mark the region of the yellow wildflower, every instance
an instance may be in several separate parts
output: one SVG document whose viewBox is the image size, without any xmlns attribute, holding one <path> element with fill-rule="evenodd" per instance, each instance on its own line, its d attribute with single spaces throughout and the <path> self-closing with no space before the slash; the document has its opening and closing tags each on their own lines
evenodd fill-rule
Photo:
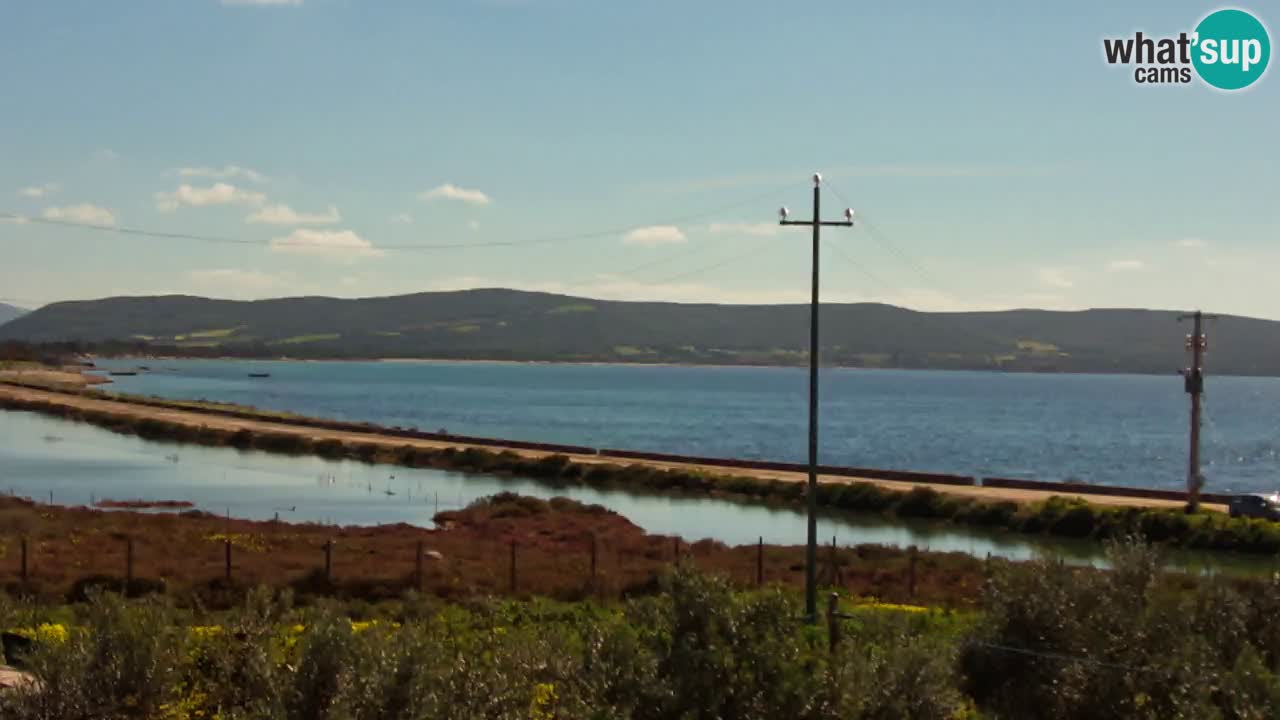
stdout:
<svg viewBox="0 0 1280 720">
<path fill-rule="evenodd" d="M 14 634 L 39 642 L 64 643 L 68 637 L 68 631 L 66 627 L 60 624 L 43 623 L 34 628 L 22 628 L 11 630 Z"/>
<path fill-rule="evenodd" d="M 539 683 L 534 686 L 530 709 L 530 716 L 536 720 L 550 720 L 555 717 L 554 708 L 558 699 L 554 684 L 550 683 Z"/>
</svg>

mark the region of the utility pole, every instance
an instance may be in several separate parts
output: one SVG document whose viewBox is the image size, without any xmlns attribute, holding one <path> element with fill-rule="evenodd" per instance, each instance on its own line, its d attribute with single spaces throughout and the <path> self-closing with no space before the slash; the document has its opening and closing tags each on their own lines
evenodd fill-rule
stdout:
<svg viewBox="0 0 1280 720">
<path fill-rule="evenodd" d="M 1201 404 L 1204 387 L 1203 354 L 1207 348 L 1207 340 L 1202 330 L 1202 321 L 1206 319 L 1217 319 L 1212 315 L 1206 315 L 1198 310 L 1193 313 L 1180 316 L 1178 321 L 1193 320 L 1193 332 L 1185 338 L 1185 348 L 1191 352 L 1191 366 L 1183 370 L 1185 391 L 1190 395 L 1191 403 L 1187 487 L 1187 512 L 1198 511 L 1200 490 L 1203 484 L 1203 478 L 1200 472 L 1200 450 Z"/>
<path fill-rule="evenodd" d="M 780 225 L 812 226 L 812 281 L 810 315 L 808 442 L 807 526 L 805 608 L 807 622 L 813 625 L 817 620 L 817 589 L 816 584 L 818 431 L 819 293 L 819 266 L 820 228 L 824 226 L 841 226 L 848 227 L 853 225 L 853 210 L 845 209 L 844 221 L 821 221 L 820 216 L 820 197 L 821 175 L 816 173 L 813 177 L 813 219 L 806 221 L 788 220 L 789 211 L 786 207 L 780 208 Z"/>
</svg>

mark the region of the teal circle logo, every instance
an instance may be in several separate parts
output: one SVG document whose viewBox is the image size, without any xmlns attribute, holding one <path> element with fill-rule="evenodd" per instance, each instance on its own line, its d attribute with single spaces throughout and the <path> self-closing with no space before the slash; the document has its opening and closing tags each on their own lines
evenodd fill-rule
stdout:
<svg viewBox="0 0 1280 720">
<path fill-rule="evenodd" d="M 1201 79 L 1212 87 L 1224 90 L 1238 90 L 1250 86 L 1264 74 L 1270 58 L 1270 38 L 1264 25 L 1250 13 L 1236 9 L 1222 9 L 1207 16 L 1196 26 L 1192 62 Z"/>
</svg>

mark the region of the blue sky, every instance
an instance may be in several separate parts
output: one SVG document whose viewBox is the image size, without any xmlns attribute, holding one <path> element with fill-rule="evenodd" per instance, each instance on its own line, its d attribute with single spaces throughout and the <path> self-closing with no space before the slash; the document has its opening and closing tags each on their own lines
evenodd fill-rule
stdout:
<svg viewBox="0 0 1280 720">
<path fill-rule="evenodd" d="M 250 241 L 236 244 L 128 236 L 36 222 L 0 221 L 0 298 L 30 306 L 62 299 L 175 292 L 237 298 L 308 294 L 362 296 L 481 286 L 509 286 L 623 299 L 770 303 L 807 299 L 808 239 L 803 230 L 777 231 L 774 214 L 781 203 L 807 218 L 812 171 L 826 175 L 825 214 L 837 218 L 846 199 L 871 225 L 830 234 L 824 262 L 824 299 L 885 301 L 925 309 L 1134 307 L 1192 308 L 1280 318 L 1280 294 L 1271 278 L 1280 254 L 1279 80 L 1274 70 L 1248 91 L 1228 94 L 1201 85 L 1144 87 L 1102 59 L 1102 38 L 1185 31 L 1218 5 L 1188 2 L 981 3 L 921 3 L 700 1 L 498 0 L 226 2 L 218 0 L 12 0 L 0 6 L 0 213 Z M 499 247 L 484 244 L 567 237 L 580 239 Z M 1275 7 L 1258 5 L 1255 13 L 1275 28 Z M 402 251 L 402 246 L 442 244 L 463 247 Z"/>
</svg>

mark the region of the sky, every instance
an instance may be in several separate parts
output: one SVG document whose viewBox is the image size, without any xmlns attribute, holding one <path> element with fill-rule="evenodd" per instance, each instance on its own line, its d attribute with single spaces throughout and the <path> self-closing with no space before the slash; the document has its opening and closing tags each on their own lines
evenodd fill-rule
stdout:
<svg viewBox="0 0 1280 720">
<path fill-rule="evenodd" d="M 776 225 L 779 205 L 801 220 L 812 214 L 812 173 L 822 172 L 822 216 L 836 220 L 848 205 L 858 214 L 856 227 L 823 230 L 823 300 L 887 302 L 924 310 L 1123 307 L 1195 309 L 1280 319 L 1280 245 L 1280 78 L 1274 68 L 1249 90 L 1227 93 L 1199 84 L 1145 86 L 1103 59 L 1102 38 L 1187 32 L 1217 5 L 1200 2 L 952 3 L 815 0 L 802 4 L 739 0 L 3 0 L 0 4 L 0 215 L 0 301 L 31 307 L 66 299 L 177 293 L 241 299 L 301 295 L 357 297 L 476 287 L 510 287 L 604 298 L 739 303 L 806 302 L 809 294 L 810 233 Z M 1273 29 L 1280 26 L 1280 5 L 1247 6 Z"/>
</svg>

